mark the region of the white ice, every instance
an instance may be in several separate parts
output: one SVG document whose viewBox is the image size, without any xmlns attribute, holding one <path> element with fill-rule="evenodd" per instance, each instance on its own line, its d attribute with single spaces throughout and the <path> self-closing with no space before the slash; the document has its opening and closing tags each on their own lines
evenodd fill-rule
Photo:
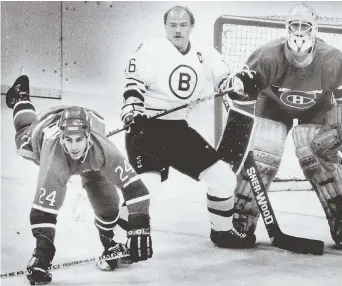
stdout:
<svg viewBox="0 0 342 286">
<path fill-rule="evenodd" d="M 256 231 L 258 245 L 252 250 L 237 250 L 221 249 L 213 246 L 209 238 L 210 229 L 205 199 L 206 191 L 204 185 L 191 180 L 172 169 L 169 180 L 160 186 L 149 186 L 153 194 L 151 207 L 154 256 L 149 261 L 123 266 L 112 272 L 102 272 L 93 264 L 54 271 L 52 285 L 142 285 L 146 286 L 169 285 L 187 286 L 230 285 L 341 285 L 342 277 L 341 268 L 342 250 L 334 249 L 328 226 L 318 200 L 313 191 L 296 191 L 270 192 L 270 198 L 281 228 L 287 234 L 323 240 L 326 245 L 324 256 L 300 255 L 272 247 L 261 220 Z M 14 135 L 11 111 L 5 105 L 2 96 L 1 118 L 1 273 L 5 273 L 25 269 L 34 247 L 34 239 L 31 234 L 29 219 L 30 206 L 34 195 L 38 167 L 15 154 Z M 54 263 L 61 263 L 100 255 L 102 250 L 93 221 L 92 211 L 84 193 L 81 188 L 79 179 L 73 177 L 68 186 L 67 198 L 58 218 L 56 239 L 55 243 L 57 250 Z M 119 127 L 117 115 L 112 115 L 108 106 L 104 113 L 108 125 L 108 131 Z M 29 285 L 25 276 L 1 279 L 1 285 Z M 39 111 L 43 107 L 59 104 L 59 101 L 33 98 L 33 102 Z M 73 98 L 71 104 L 81 103 L 93 107 L 103 113 L 103 102 L 94 103 Z M 123 150 L 123 134 L 112 137 L 113 141 Z M 294 186 L 278 186 L 277 190 L 290 189 Z M 210 134 L 211 125 L 206 125 L 207 130 Z"/>
</svg>

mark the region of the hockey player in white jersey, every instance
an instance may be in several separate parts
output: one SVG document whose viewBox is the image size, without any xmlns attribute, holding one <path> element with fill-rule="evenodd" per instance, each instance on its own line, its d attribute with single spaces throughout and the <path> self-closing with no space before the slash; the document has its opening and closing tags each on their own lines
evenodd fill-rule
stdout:
<svg viewBox="0 0 342 286">
<path fill-rule="evenodd" d="M 226 247 L 233 244 L 238 248 L 253 245 L 255 241 L 255 236 L 246 236 L 238 232 L 232 225 L 232 218 L 236 180 L 235 174 L 225 162 L 219 157 L 217 152 L 202 136 L 189 126 L 186 120 L 188 111 L 184 109 L 171 113 L 166 116 L 151 120 L 146 118 L 159 112 L 217 92 L 223 92 L 227 82 L 229 69 L 217 51 L 212 48 L 208 49 L 198 46 L 189 40 L 195 21 L 193 14 L 187 7 L 175 6 L 168 10 L 164 15 L 166 38 L 152 39 L 144 42 L 129 61 L 126 71 L 126 84 L 123 96 L 122 121 L 125 127 L 130 124 L 129 132 L 126 136 L 126 148 L 130 162 L 140 174 L 155 172 L 159 173 L 162 181 L 167 179 L 170 166 L 196 180 L 203 180 L 208 184 L 207 203 L 211 226 L 210 238 L 214 244 L 220 247 Z M 250 84 L 245 84 L 245 94 L 241 96 L 247 98 L 246 94 L 255 94 L 257 90 L 253 78 L 253 72 L 239 74 L 241 80 Z M 233 92 L 229 95 L 233 97 L 237 94 Z"/>
</svg>

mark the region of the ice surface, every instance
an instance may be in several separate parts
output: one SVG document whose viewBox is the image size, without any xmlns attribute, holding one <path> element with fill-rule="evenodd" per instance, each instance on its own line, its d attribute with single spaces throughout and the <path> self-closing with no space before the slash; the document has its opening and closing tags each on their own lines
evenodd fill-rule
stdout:
<svg viewBox="0 0 342 286">
<path fill-rule="evenodd" d="M 271 246 L 263 223 L 260 221 L 256 232 L 258 244 L 256 248 L 249 250 L 231 250 L 214 247 L 208 238 L 210 229 L 205 199 L 206 191 L 204 184 L 195 182 L 171 169 L 169 181 L 161 185 L 150 182 L 149 186 L 153 194 L 151 207 L 154 254 L 153 259 L 136 264 L 123 266 L 112 272 L 100 272 L 94 264 L 53 271 L 53 285 L 144 285 L 148 286 L 171 285 L 185 286 L 230 285 L 341 285 L 342 277 L 341 265 L 342 251 L 334 249 L 326 220 L 314 192 L 305 191 L 297 192 L 270 192 L 270 198 L 281 228 L 287 234 L 324 240 L 326 244 L 325 255 L 319 256 L 294 254 Z M 11 113 L 5 106 L 2 97 L 1 124 L 1 273 L 24 269 L 31 255 L 34 245 L 29 223 L 29 212 L 35 189 L 37 166 L 30 162 L 24 160 L 15 154 Z M 57 254 L 53 263 L 61 263 L 100 255 L 102 250 L 93 221 L 93 213 L 81 187 L 79 178 L 73 177 L 69 183 L 67 197 L 58 219 L 56 241 Z M 111 115 L 108 110 L 103 112 L 100 106 L 92 106 L 105 115 L 109 124 L 108 130 L 119 127 L 117 116 Z M 29 285 L 25 277 L 1 279 L 1 285 Z M 32 99 L 38 110 L 45 106 L 58 104 L 60 102 Z M 123 149 L 123 135 L 117 135 L 113 140 Z"/>
</svg>

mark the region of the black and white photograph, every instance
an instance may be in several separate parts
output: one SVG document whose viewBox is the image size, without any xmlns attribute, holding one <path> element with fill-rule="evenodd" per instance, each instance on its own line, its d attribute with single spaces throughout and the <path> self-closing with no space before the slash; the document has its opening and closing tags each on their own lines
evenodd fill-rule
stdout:
<svg viewBox="0 0 342 286">
<path fill-rule="evenodd" d="M 342 280 L 342 1 L 1 1 L 1 186 L 0 190 L 1 208 L 1 285 L 136 286 L 248 286 L 263 285 L 340 286 Z"/>
</svg>

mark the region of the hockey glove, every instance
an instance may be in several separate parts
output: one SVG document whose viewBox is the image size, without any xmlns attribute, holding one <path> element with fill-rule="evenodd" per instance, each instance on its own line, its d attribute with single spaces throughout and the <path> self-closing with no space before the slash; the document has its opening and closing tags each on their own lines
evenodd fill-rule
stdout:
<svg viewBox="0 0 342 286">
<path fill-rule="evenodd" d="M 137 130 L 139 125 L 142 125 L 143 121 L 147 119 L 147 117 L 145 114 L 145 109 L 144 102 L 137 98 L 132 96 L 127 98 L 121 112 L 121 120 L 123 124 L 124 127 L 128 127 L 126 129 L 127 132 L 131 132 L 131 128 L 130 128 L 133 123 L 136 124 L 135 130 L 136 128 Z"/>
<path fill-rule="evenodd" d="M 150 228 L 149 215 L 140 213 L 138 214 L 130 214 L 128 218 L 129 229 L 127 233 L 128 241 L 127 245 L 130 250 L 130 259 L 134 262 L 145 260 L 152 257 L 153 253 L 152 244 L 152 240 L 150 234 Z"/>
<path fill-rule="evenodd" d="M 256 100 L 262 87 L 262 79 L 261 75 L 257 72 L 253 70 L 243 70 L 238 72 L 234 75 L 230 81 L 229 86 L 231 88 L 234 90 L 228 93 L 229 97 L 233 100 L 247 101 Z"/>
</svg>

